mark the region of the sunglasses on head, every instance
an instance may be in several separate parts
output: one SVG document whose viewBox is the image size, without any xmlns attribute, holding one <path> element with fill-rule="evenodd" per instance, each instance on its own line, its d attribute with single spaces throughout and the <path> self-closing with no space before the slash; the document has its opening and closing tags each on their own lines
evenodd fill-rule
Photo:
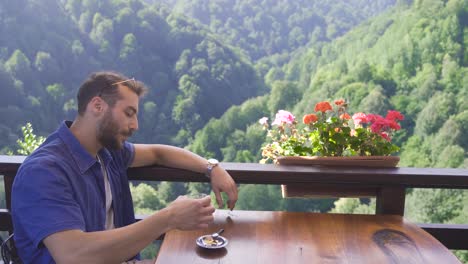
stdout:
<svg viewBox="0 0 468 264">
<path fill-rule="evenodd" d="M 136 82 L 135 78 L 131 78 L 126 80 L 116 82 L 111 84 L 112 85 L 116 85 L 132 81 L 135 82 Z"/>
</svg>

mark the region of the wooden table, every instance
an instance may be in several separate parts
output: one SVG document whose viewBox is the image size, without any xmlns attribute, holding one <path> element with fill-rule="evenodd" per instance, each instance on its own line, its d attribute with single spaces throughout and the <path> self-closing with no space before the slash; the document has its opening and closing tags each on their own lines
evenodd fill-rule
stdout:
<svg viewBox="0 0 468 264">
<path fill-rule="evenodd" d="M 400 216 L 392 215 L 357 215 L 283 212 L 249 211 L 233 211 L 233 217 L 224 210 L 217 210 L 215 214 L 215 223 L 205 230 L 189 231 L 174 230 L 167 233 L 164 239 L 155 264 L 208 263 L 227 263 L 231 264 L 268 263 L 381 263 L 460 263 L 452 253 L 438 241 L 423 230 Z M 217 231 L 220 227 L 226 229 L 222 235 L 230 241 L 224 249 L 204 249 L 197 246 L 195 242 L 197 237 Z"/>
</svg>

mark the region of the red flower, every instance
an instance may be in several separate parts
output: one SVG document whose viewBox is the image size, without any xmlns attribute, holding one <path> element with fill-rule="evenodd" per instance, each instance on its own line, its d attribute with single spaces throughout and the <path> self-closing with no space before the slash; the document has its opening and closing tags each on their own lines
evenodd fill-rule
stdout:
<svg viewBox="0 0 468 264">
<path fill-rule="evenodd" d="M 389 110 L 386 116 L 386 119 L 394 121 L 397 120 L 404 120 L 404 116 L 398 111 L 393 110 Z"/>
<path fill-rule="evenodd" d="M 327 111 L 332 110 L 332 105 L 331 107 L 330 103 L 325 101 L 326 102 L 321 102 L 317 103 L 314 109 L 315 112 L 319 112 L 320 110 L 320 112 L 325 113 Z"/>
<path fill-rule="evenodd" d="M 351 119 L 351 116 L 347 113 L 343 113 L 345 114 L 340 115 L 340 119 L 347 120 Z"/>
<path fill-rule="evenodd" d="M 345 105 L 345 100 L 343 99 L 338 99 L 340 100 L 336 100 L 334 103 L 339 106 L 343 105 L 344 103 Z"/>
<path fill-rule="evenodd" d="M 318 117 L 314 114 L 308 114 L 303 117 L 303 122 L 304 124 L 308 124 L 316 122 L 318 119 Z"/>
<path fill-rule="evenodd" d="M 380 137 L 381 135 L 382 137 L 383 138 L 390 142 L 391 140 L 391 139 L 387 132 L 384 132 L 380 133 Z"/>
<path fill-rule="evenodd" d="M 388 126 L 393 129 L 396 130 L 400 130 L 401 128 L 401 127 L 397 122 L 393 121 L 389 121 Z"/>
<path fill-rule="evenodd" d="M 374 114 L 368 114 L 367 117 L 371 125 L 370 128 L 373 133 L 377 133 L 378 134 L 386 128 L 389 127 L 389 121 L 383 118 L 382 116 Z"/>
</svg>

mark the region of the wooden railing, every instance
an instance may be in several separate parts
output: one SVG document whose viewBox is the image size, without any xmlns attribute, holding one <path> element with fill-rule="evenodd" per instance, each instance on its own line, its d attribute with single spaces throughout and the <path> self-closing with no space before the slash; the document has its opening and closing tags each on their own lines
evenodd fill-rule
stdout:
<svg viewBox="0 0 468 264">
<path fill-rule="evenodd" d="M 286 184 L 290 186 L 309 186 L 315 189 L 319 188 L 321 193 L 329 192 L 334 193 L 338 190 L 342 190 L 347 193 L 361 193 L 366 189 L 366 193 L 376 197 L 376 214 L 389 214 L 404 215 L 405 193 L 407 188 L 433 188 L 468 189 L 468 169 L 407 168 L 361 168 L 294 166 L 280 166 L 269 164 L 243 163 L 220 163 L 227 170 L 237 183 L 254 184 Z M 206 182 L 207 178 L 202 174 L 178 169 L 156 166 L 149 167 L 133 168 L 128 170 L 129 180 L 146 181 Z M 468 249 L 468 223 L 463 225 L 441 224 L 418 224 L 450 249 Z M 7 208 L 0 210 L 0 230 L 13 232 L 10 213 L 10 207 L 11 187 L 17 171 L 25 157 L 21 156 L 0 156 L 0 175 L 4 175 L 5 192 Z"/>
</svg>

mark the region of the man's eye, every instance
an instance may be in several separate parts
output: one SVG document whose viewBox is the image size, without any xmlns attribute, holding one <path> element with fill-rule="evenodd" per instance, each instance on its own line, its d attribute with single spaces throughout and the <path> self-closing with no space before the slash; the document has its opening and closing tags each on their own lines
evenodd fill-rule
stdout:
<svg viewBox="0 0 468 264">
<path fill-rule="evenodd" d="M 126 117 L 132 117 L 133 115 L 133 113 L 127 112 L 124 113 L 128 116 Z"/>
</svg>

